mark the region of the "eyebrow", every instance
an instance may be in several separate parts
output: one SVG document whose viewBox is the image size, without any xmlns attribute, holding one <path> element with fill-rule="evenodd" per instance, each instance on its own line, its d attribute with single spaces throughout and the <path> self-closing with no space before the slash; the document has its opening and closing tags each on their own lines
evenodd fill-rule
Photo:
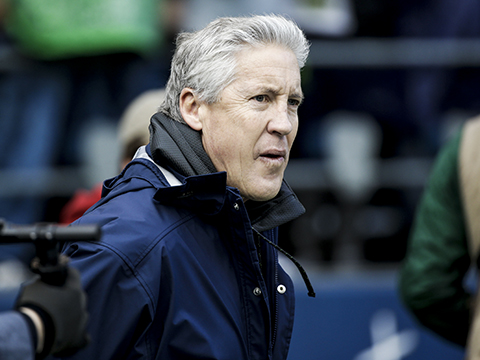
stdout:
<svg viewBox="0 0 480 360">
<path fill-rule="evenodd" d="M 292 94 L 289 96 L 296 98 L 300 101 L 300 104 L 303 103 L 304 99 L 304 97 L 303 93 L 296 93 L 296 92 Z"/>
</svg>

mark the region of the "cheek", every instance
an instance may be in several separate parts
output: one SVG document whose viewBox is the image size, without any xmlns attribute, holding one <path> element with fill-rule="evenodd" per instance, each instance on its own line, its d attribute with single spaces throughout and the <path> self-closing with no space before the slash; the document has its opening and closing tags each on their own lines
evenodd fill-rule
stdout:
<svg viewBox="0 0 480 360">
<path fill-rule="evenodd" d="M 296 137 L 298 130 L 298 124 L 297 122 L 294 126 L 293 130 L 287 135 L 287 140 L 289 148 L 291 148 Z"/>
<path fill-rule="evenodd" d="M 232 149 L 236 141 L 233 137 L 232 139 L 230 134 L 225 131 L 221 129 L 217 129 L 212 131 L 204 133 L 202 138 L 203 146 L 207 154 L 210 158 L 218 171 L 227 171 L 227 166 L 229 162 L 232 158 Z"/>
</svg>

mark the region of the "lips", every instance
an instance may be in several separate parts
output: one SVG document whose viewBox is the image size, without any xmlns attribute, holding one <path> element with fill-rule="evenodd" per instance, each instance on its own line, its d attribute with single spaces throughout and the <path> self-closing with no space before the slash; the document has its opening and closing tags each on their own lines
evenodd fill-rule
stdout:
<svg viewBox="0 0 480 360">
<path fill-rule="evenodd" d="M 260 154 L 260 157 L 264 159 L 281 160 L 285 159 L 287 155 L 287 151 L 286 150 L 278 149 L 270 149 L 265 151 Z"/>
</svg>

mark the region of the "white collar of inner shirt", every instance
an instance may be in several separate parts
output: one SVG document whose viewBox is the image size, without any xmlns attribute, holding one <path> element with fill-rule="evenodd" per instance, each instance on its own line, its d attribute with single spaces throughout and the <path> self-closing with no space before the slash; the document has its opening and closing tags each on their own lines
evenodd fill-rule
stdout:
<svg viewBox="0 0 480 360">
<path fill-rule="evenodd" d="M 137 151 L 134 156 L 133 159 L 141 158 L 149 160 L 157 166 L 163 174 L 170 186 L 175 186 L 182 185 L 182 183 L 169 171 L 155 163 L 153 160 L 146 151 L 146 146 L 141 146 Z"/>
</svg>

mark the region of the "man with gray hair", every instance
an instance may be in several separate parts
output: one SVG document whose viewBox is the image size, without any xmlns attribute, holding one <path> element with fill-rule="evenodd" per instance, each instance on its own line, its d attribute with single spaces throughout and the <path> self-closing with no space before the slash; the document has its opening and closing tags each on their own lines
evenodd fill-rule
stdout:
<svg viewBox="0 0 480 360">
<path fill-rule="evenodd" d="M 117 177 L 105 181 L 101 200 L 86 212 L 75 224 L 99 223 L 102 227 L 102 240 L 98 243 L 72 243 L 62 250 L 71 258 L 71 265 L 80 270 L 89 301 L 91 345 L 73 358 L 80 359 L 286 359 L 288 352 L 294 317 L 294 284 L 278 263 L 278 227 L 304 213 L 304 209 L 283 178 L 298 125 L 297 111 L 303 97 L 300 75 L 309 51 L 309 43 L 297 25 L 283 17 L 271 15 L 237 18 L 219 18 L 197 32 L 179 34 L 164 101 L 150 123 L 150 143 L 140 148 L 133 159 Z M 311 297 L 314 293 L 301 266 L 292 258 L 303 273 Z"/>
</svg>

